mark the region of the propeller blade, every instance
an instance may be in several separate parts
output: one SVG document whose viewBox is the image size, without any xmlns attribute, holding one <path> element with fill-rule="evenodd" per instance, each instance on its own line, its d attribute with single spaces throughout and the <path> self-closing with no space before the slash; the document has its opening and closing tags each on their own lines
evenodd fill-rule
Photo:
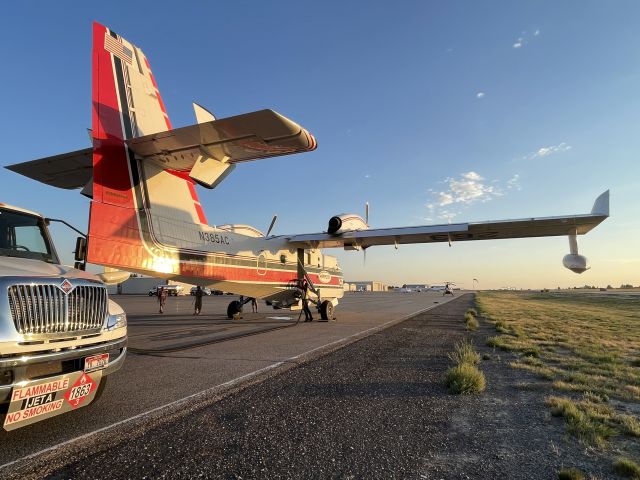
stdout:
<svg viewBox="0 0 640 480">
<path fill-rule="evenodd" d="M 367 201 L 365 204 L 365 222 L 368 226 L 369 222 L 369 204 Z"/>
<path fill-rule="evenodd" d="M 272 230 L 275 224 L 277 219 L 277 215 L 274 215 L 272 219 L 271 223 L 266 234 L 266 237 L 268 237 Z"/>
</svg>

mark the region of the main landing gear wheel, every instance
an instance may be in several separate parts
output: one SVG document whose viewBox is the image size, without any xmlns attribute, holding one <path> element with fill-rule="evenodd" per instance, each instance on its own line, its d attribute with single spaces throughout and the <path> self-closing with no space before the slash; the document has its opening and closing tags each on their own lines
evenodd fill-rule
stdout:
<svg viewBox="0 0 640 480">
<path fill-rule="evenodd" d="M 326 300 L 321 303 L 320 309 L 321 319 L 324 320 L 333 320 L 334 318 L 334 305 L 329 301 Z"/>
<path fill-rule="evenodd" d="M 237 300 L 229 303 L 227 310 L 227 316 L 229 319 L 233 319 L 234 315 L 235 315 L 242 312 L 242 304 L 238 301 Z"/>
</svg>

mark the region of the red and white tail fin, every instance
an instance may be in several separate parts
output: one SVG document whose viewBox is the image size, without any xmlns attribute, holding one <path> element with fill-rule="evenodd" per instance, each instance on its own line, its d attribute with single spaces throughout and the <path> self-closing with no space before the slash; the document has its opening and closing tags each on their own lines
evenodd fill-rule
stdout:
<svg viewBox="0 0 640 480">
<path fill-rule="evenodd" d="M 140 162 L 127 147 L 125 140 L 168 130 L 172 127 L 147 58 L 141 50 L 104 26 L 94 22 L 93 29 L 93 49 L 92 128 L 94 140 L 93 169 L 93 197 L 90 216 L 88 262 L 141 271 L 158 270 L 156 252 L 167 255 L 161 247 L 155 251 L 152 225 L 153 219 L 162 219 L 174 225 L 187 224 L 206 224 L 206 220 L 195 190 L 194 183 L 185 173 L 167 169 L 156 162 Z"/>
</svg>

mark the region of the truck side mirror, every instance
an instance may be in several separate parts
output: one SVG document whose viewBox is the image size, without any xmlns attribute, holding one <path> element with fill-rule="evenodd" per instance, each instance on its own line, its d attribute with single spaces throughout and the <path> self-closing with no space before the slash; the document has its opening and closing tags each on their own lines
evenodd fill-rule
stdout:
<svg viewBox="0 0 640 480">
<path fill-rule="evenodd" d="M 83 270 L 83 272 L 86 268 L 86 264 L 85 262 L 77 261 L 74 264 L 74 268 L 78 270 Z"/>
<path fill-rule="evenodd" d="M 76 241 L 76 245 L 74 254 L 75 254 L 74 258 L 76 262 L 85 262 L 87 253 L 87 239 L 84 237 L 77 237 Z"/>
</svg>

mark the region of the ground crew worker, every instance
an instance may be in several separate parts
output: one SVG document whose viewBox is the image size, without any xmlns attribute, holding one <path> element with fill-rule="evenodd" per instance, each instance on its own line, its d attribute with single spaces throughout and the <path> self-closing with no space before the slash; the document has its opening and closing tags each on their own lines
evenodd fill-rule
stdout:
<svg viewBox="0 0 640 480">
<path fill-rule="evenodd" d="M 257 301 L 255 297 L 253 297 L 251 298 L 252 312 L 254 313 L 258 313 L 258 308 Z"/>
<path fill-rule="evenodd" d="M 448 294 L 455 296 L 453 293 L 452 287 L 451 287 L 450 283 L 447 282 L 445 286 L 445 291 L 444 289 L 443 296 L 444 296 Z"/>
<path fill-rule="evenodd" d="M 308 296 L 308 289 L 309 287 L 306 279 L 302 281 L 302 303 L 303 309 L 305 316 L 305 322 L 309 322 L 313 321 L 312 313 L 309 307 Z"/>
<path fill-rule="evenodd" d="M 204 293 L 203 289 L 198 285 L 195 291 L 194 315 L 198 315 L 201 313 L 202 305 L 202 301 Z"/>
<path fill-rule="evenodd" d="M 163 313 L 166 302 L 168 295 L 168 290 L 162 287 L 157 288 L 157 293 L 159 305 L 159 313 Z"/>
</svg>

